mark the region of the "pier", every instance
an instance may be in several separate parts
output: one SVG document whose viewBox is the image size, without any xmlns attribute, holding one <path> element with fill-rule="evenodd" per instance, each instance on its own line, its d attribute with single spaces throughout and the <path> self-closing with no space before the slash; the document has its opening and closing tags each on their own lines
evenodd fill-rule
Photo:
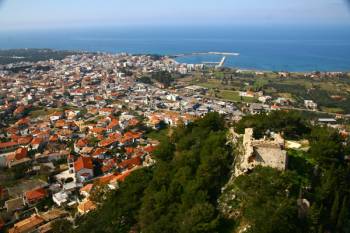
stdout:
<svg viewBox="0 0 350 233">
<path fill-rule="evenodd" d="M 227 58 L 228 57 L 224 56 L 223 57 L 220 62 L 203 62 L 203 64 L 210 65 L 216 65 L 217 68 L 219 68 L 223 67 Z"/>
<path fill-rule="evenodd" d="M 181 57 L 190 56 L 207 55 L 215 55 L 232 56 L 237 56 L 241 55 L 239 53 L 227 52 L 195 52 L 193 53 L 188 53 L 173 55 L 173 57 Z"/>
<path fill-rule="evenodd" d="M 221 60 L 218 62 L 202 62 L 202 64 L 209 65 L 215 65 L 216 68 L 220 68 L 224 66 L 227 58 L 227 56 L 237 56 L 241 55 L 239 53 L 227 52 L 195 52 L 193 53 L 179 54 L 172 56 L 176 58 L 177 57 L 193 56 L 210 55 L 221 55 L 223 56 Z"/>
</svg>

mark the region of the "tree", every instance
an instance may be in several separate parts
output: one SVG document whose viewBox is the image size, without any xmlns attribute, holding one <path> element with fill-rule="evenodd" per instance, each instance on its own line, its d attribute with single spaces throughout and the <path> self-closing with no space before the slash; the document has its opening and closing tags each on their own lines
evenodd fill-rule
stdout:
<svg viewBox="0 0 350 233">
<path fill-rule="evenodd" d="M 260 78 L 261 79 L 256 79 L 254 82 L 253 87 L 255 91 L 259 91 L 263 90 L 264 86 L 265 86 L 269 83 L 268 82 L 266 79 Z"/>
<path fill-rule="evenodd" d="M 342 232 L 349 232 L 350 228 L 350 224 L 349 207 L 348 199 L 346 196 L 343 200 L 339 214 L 336 227 L 337 231 Z"/>
<path fill-rule="evenodd" d="M 91 201 L 95 202 L 96 203 L 102 203 L 106 200 L 107 200 L 110 195 L 111 195 L 111 191 L 107 185 L 99 184 L 100 183 L 96 183 L 94 184 L 89 197 Z"/>
<path fill-rule="evenodd" d="M 173 157 L 175 149 L 174 143 L 173 145 L 168 138 L 165 138 L 160 144 L 157 148 L 153 153 L 153 154 L 155 157 L 156 158 L 165 161 L 170 161 Z"/>
<path fill-rule="evenodd" d="M 297 139 L 301 137 L 310 133 L 310 127 L 301 114 L 295 111 L 287 111 L 289 112 L 281 111 L 275 111 L 267 115 L 268 114 L 249 115 L 244 117 L 236 126 L 236 130 L 240 133 L 244 133 L 244 128 L 254 128 L 254 136 L 257 138 L 261 138 L 267 131 L 278 132 L 282 132 L 287 139 Z"/>
<path fill-rule="evenodd" d="M 152 84 L 153 83 L 150 77 L 146 76 L 142 76 L 141 78 L 137 79 L 137 81 L 143 83 L 148 84 Z"/>
<path fill-rule="evenodd" d="M 151 75 L 151 79 L 163 84 L 163 85 L 167 87 L 171 85 L 174 80 L 171 74 L 167 71 L 158 71 L 160 72 L 156 72 Z"/>
<path fill-rule="evenodd" d="M 341 162 L 344 156 L 343 152 L 343 148 L 342 141 L 338 133 L 334 130 L 328 128 L 322 127 L 316 127 L 311 131 L 310 138 L 311 143 L 310 154 L 317 162 L 322 168 L 330 168 L 335 165 Z"/>
<path fill-rule="evenodd" d="M 73 231 L 72 223 L 66 219 L 60 219 L 52 222 L 51 227 L 52 227 L 51 231 L 54 233 L 69 233 Z"/>
<path fill-rule="evenodd" d="M 180 232 L 185 233 L 210 233 L 215 232 L 218 226 L 218 218 L 216 218 L 216 214 L 215 207 L 206 201 L 205 203 L 197 204 L 186 212 L 187 213 L 184 213 L 183 221 L 181 221 L 180 230 Z"/>
<path fill-rule="evenodd" d="M 334 226 L 337 224 L 338 215 L 339 209 L 339 192 L 336 192 L 335 198 L 334 198 L 331 210 L 330 219 Z"/>
</svg>

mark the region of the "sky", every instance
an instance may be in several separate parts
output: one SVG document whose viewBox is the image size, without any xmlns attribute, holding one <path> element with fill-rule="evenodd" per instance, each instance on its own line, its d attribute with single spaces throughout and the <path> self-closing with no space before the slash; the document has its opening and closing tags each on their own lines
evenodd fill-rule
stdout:
<svg viewBox="0 0 350 233">
<path fill-rule="evenodd" d="M 350 24 L 350 0 L 0 0 L 0 29 L 58 28 L 126 25 L 232 25 L 260 24 L 267 25 L 283 24 L 304 25 L 337 25 Z"/>
</svg>

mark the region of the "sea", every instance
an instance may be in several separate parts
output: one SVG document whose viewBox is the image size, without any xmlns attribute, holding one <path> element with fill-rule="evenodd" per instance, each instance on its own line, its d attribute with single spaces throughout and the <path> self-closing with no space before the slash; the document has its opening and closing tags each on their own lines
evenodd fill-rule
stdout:
<svg viewBox="0 0 350 233">
<path fill-rule="evenodd" d="M 132 54 L 148 54 L 171 55 L 199 53 L 214 52 L 239 53 L 239 56 L 227 56 L 225 66 L 241 69 L 268 71 L 288 71 L 293 72 L 324 71 L 350 71 L 350 26 L 329 25 L 325 26 L 320 25 L 316 26 L 212 26 L 208 27 L 200 26 L 160 26 L 156 27 L 144 26 L 90 28 L 30 30 L 0 30 L 0 49 L 29 48 L 49 48 L 59 50 L 72 50 L 117 53 L 126 52 Z M 176 58 L 179 63 L 197 64 L 205 62 L 218 62 L 222 59 L 222 55 L 190 55 Z"/>
</svg>

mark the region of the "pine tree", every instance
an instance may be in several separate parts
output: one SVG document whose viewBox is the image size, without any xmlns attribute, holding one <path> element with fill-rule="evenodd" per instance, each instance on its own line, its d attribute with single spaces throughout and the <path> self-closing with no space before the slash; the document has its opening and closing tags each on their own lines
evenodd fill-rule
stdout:
<svg viewBox="0 0 350 233">
<path fill-rule="evenodd" d="M 319 221 L 320 223 L 321 208 L 320 208 L 315 204 L 313 204 L 310 209 L 308 218 L 310 223 L 310 232 L 317 233 L 318 231 Z"/>
<path fill-rule="evenodd" d="M 330 218 L 332 225 L 334 225 L 334 227 L 337 223 L 338 216 L 339 210 L 339 192 L 336 192 L 334 200 L 332 205 Z"/>
<path fill-rule="evenodd" d="M 347 197 L 344 197 L 343 199 L 341 208 L 339 213 L 336 228 L 337 226 L 337 231 L 342 232 L 343 228 L 344 228 L 344 224 L 345 224 L 348 218 L 348 204 Z"/>
</svg>

